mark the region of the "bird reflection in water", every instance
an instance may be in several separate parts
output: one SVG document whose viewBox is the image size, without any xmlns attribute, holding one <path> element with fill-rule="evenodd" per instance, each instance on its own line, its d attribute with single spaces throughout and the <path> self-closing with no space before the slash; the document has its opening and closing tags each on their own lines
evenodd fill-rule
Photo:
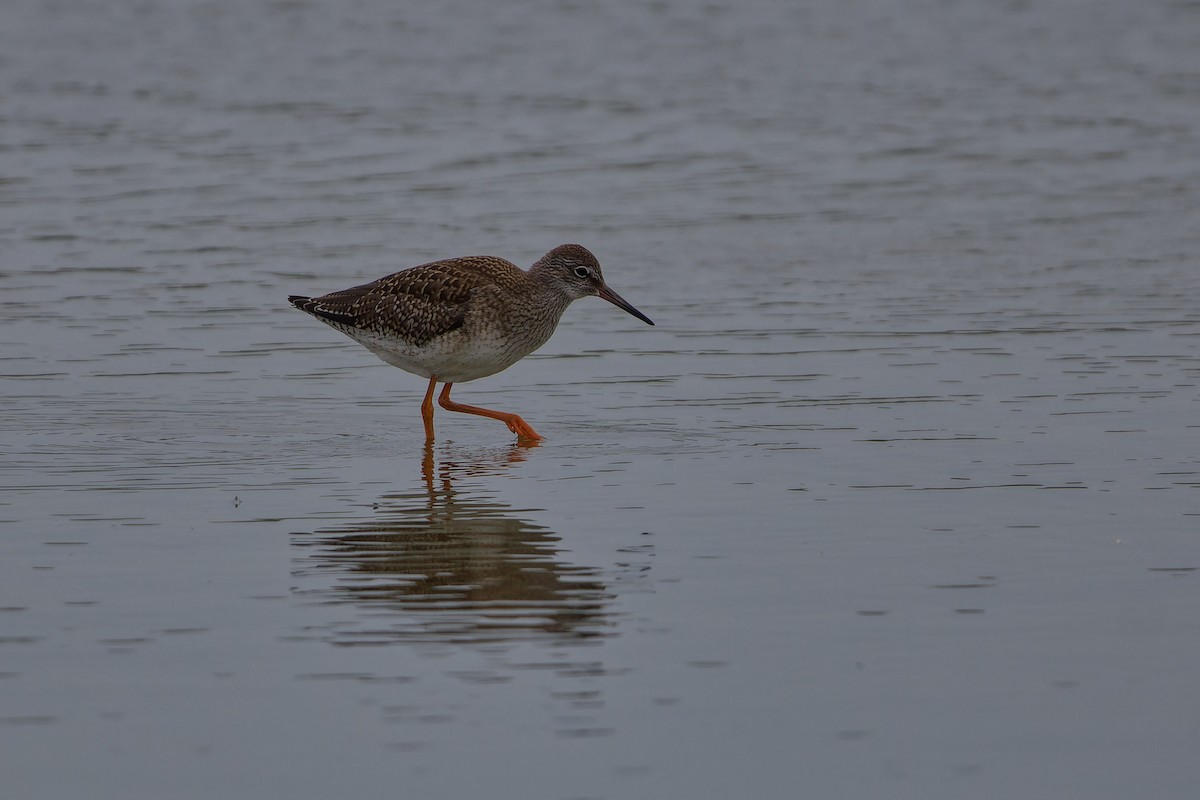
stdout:
<svg viewBox="0 0 1200 800">
<path fill-rule="evenodd" d="M 361 613 L 352 621 L 335 626 L 334 642 L 347 645 L 383 644 L 396 641 L 453 642 L 487 642 L 532 639 L 579 640 L 606 635 L 612 629 L 606 608 L 611 596 L 595 569 L 572 565 L 557 558 L 559 537 L 547 528 L 532 523 L 480 485 L 479 479 L 499 476 L 528 456 L 528 448 L 516 445 L 500 450 L 445 453 L 437 464 L 432 443 L 426 444 L 422 466 L 423 488 L 384 495 L 375 503 L 373 516 L 322 530 L 296 543 L 311 549 L 299 564 L 298 575 L 311 585 L 311 578 L 334 575 L 334 582 L 307 592 L 319 594 L 321 603 L 354 604 Z"/>
</svg>

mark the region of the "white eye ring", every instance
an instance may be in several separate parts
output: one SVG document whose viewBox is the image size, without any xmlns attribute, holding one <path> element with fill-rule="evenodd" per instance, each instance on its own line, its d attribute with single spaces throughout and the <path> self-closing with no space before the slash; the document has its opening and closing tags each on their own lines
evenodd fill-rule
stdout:
<svg viewBox="0 0 1200 800">
<path fill-rule="evenodd" d="M 573 271 L 576 276 L 580 278 L 586 278 L 590 276 L 591 272 L 586 266 L 578 266 Z"/>
</svg>

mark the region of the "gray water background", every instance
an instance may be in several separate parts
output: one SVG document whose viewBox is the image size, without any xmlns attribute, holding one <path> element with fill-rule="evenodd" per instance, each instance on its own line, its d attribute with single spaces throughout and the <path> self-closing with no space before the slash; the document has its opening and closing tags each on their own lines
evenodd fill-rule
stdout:
<svg viewBox="0 0 1200 800">
<path fill-rule="evenodd" d="M 0 25 L 0 787 L 3 798 L 417 797 L 421 798 L 1192 797 L 1200 774 L 1200 440 L 1200 5 L 1190 2 L 571 2 L 10 0 Z M 501 375 L 456 388 L 457 400 L 521 412 L 547 439 L 522 449 L 496 421 L 439 413 L 437 443 L 426 449 L 418 412 L 424 381 L 384 365 L 354 343 L 285 305 L 285 295 L 328 292 L 436 258 L 487 252 L 525 264 L 568 240 L 593 249 L 613 286 L 659 324 L 651 329 L 596 299 L 575 304 L 546 348 Z"/>
</svg>

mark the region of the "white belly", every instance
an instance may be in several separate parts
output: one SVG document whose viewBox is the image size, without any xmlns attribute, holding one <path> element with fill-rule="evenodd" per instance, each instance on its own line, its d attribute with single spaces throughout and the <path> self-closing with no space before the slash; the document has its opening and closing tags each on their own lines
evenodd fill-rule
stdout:
<svg viewBox="0 0 1200 800">
<path fill-rule="evenodd" d="M 428 378 L 435 376 L 442 382 L 459 383 L 474 380 L 495 374 L 511 366 L 544 342 L 537 342 L 527 349 L 519 343 L 496 338 L 475 336 L 469 340 L 457 331 L 419 346 L 405 344 L 394 339 L 375 337 L 361 332 L 353 338 L 385 362 L 413 374 Z"/>
</svg>

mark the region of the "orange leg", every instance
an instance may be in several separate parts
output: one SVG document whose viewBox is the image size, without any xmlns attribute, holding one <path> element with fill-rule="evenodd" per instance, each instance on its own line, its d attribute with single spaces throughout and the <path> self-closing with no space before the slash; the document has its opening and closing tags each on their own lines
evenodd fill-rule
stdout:
<svg viewBox="0 0 1200 800">
<path fill-rule="evenodd" d="M 433 396 L 438 377 L 433 376 L 430 380 L 424 400 L 421 406 L 422 415 L 426 436 L 426 443 L 434 441 L 434 436 L 433 417 L 434 413 L 433 402 Z"/>
<path fill-rule="evenodd" d="M 446 410 L 478 415 L 495 419 L 505 422 L 509 429 L 521 439 L 539 440 L 543 438 L 527 423 L 517 414 L 509 413 L 461 404 L 451 401 L 450 394 L 452 383 L 445 383 L 438 399 L 438 403 Z"/>
</svg>

